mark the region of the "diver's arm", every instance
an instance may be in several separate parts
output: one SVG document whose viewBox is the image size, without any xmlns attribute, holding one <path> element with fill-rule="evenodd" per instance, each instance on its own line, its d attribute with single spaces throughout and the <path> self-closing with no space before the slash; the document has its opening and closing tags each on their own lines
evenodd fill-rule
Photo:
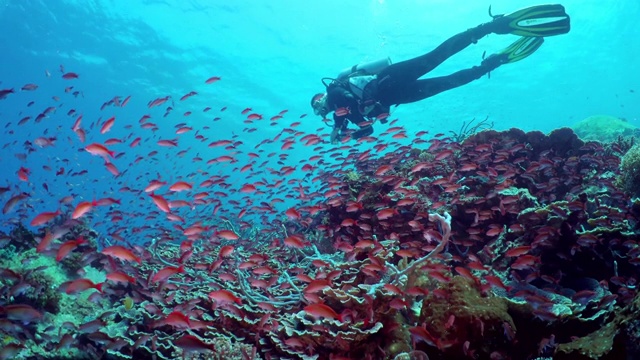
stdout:
<svg viewBox="0 0 640 360">
<path fill-rule="evenodd" d="M 331 90 L 329 97 L 332 100 L 330 106 L 331 110 L 334 111 L 333 117 L 334 119 L 334 128 L 331 134 L 331 142 L 333 143 L 337 142 L 338 136 L 344 133 L 347 129 L 349 121 L 356 123 L 364 122 L 365 120 L 358 110 L 358 102 L 351 92 L 341 87 L 336 87 Z"/>
</svg>

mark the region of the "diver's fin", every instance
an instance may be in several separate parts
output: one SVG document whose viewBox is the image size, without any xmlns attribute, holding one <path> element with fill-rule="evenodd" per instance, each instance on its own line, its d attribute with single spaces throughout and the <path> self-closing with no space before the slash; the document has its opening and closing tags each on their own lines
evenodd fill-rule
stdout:
<svg viewBox="0 0 640 360">
<path fill-rule="evenodd" d="M 570 18 L 561 4 L 548 4 L 546 5 L 539 5 L 521 9 L 512 13 L 503 15 L 491 15 L 491 9 L 489 9 L 490 14 L 494 19 L 496 26 L 495 33 L 500 34 L 505 34 L 509 33 L 521 36 L 534 37 L 540 37 L 564 34 L 570 32 Z"/>
<path fill-rule="evenodd" d="M 544 38 L 540 37 L 522 37 L 501 51 L 491 55 L 482 61 L 482 65 L 487 67 L 490 71 L 501 65 L 515 62 L 523 59 L 527 57 L 537 50 L 544 42 Z"/>
<path fill-rule="evenodd" d="M 516 41 L 506 48 L 496 54 L 499 55 L 506 55 L 506 61 L 503 63 L 510 63 L 518 61 L 523 59 L 527 57 L 537 50 L 544 42 L 544 38 L 540 37 L 522 37 Z"/>
</svg>

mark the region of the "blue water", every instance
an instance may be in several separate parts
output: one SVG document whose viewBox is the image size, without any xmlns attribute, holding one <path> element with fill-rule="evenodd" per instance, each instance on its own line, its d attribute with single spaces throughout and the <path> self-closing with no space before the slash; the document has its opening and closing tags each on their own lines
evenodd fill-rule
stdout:
<svg viewBox="0 0 640 360">
<path fill-rule="evenodd" d="M 123 200 L 121 206 L 93 210 L 93 224 L 103 235 L 121 229 L 132 244 L 147 240 L 132 235 L 131 228 L 142 225 L 171 227 L 162 214 L 148 217 L 156 209 L 148 196 L 139 192 L 154 178 L 170 183 L 183 180 L 197 185 L 211 175 L 223 175 L 230 187 L 208 189 L 228 193 L 228 197 L 211 197 L 222 204 L 219 215 L 233 219 L 243 207 L 249 209 L 245 218 L 262 227 L 269 221 L 263 212 L 250 207 L 279 198 L 285 202 L 273 204 L 279 217 L 286 208 L 310 203 L 299 195 L 299 183 L 311 195 L 319 184 L 300 170 L 306 160 L 331 148 L 328 144 L 305 146 L 297 142 L 292 149 L 281 151 L 282 140 L 293 136 L 282 129 L 327 137 L 330 129 L 309 111 L 310 95 L 322 90 L 320 78 L 334 75 L 347 66 L 390 56 L 394 63 L 424 53 L 456 33 L 490 20 L 487 13 L 489 2 L 475 1 L 208 1 L 56 1 L 0 0 L 0 89 L 14 88 L 17 92 L 0 101 L 0 116 L 3 126 L 1 161 L 4 170 L 0 186 L 11 186 L 11 191 L 1 196 L 3 204 L 11 195 L 26 191 L 31 196 L 8 214 L 0 216 L 2 230 L 15 221 L 29 222 L 38 212 L 58 210 L 61 197 L 73 195 L 72 207 L 80 201 L 110 196 Z M 615 1 L 569 0 L 563 2 L 573 21 L 570 34 L 551 38 L 530 58 L 500 68 L 482 79 L 417 103 L 399 106 L 391 115 L 411 135 L 427 129 L 431 134 L 459 129 L 463 121 L 488 117 L 498 130 L 513 127 L 546 132 L 596 114 L 614 115 L 638 126 L 640 72 L 636 71 L 640 45 L 635 39 L 640 3 L 630 0 Z M 490 35 L 446 62 L 429 76 L 443 75 L 481 63 L 482 54 L 498 51 L 516 39 L 513 35 Z M 116 178 L 103 166 L 103 160 L 84 151 L 84 145 L 119 138 L 124 142 L 110 148 L 123 155 L 112 161 L 122 174 Z M 185 207 L 176 211 L 190 222 L 211 218 L 216 202 L 191 211 Z M 494 13 L 508 12 L 533 4 L 529 1 L 491 0 Z M 257 186 L 263 193 L 249 195 L 234 193 L 242 184 L 260 182 L 272 184 L 283 179 L 280 187 Z M 28 151 L 24 144 L 40 136 L 57 137 L 55 146 Z M 70 129 L 78 114 L 83 114 L 82 126 L 88 133 L 83 145 Z M 226 139 L 243 142 L 236 149 L 208 148 L 208 142 Z M 100 106 L 117 96 L 132 98 L 127 107 Z M 223 155 L 233 155 L 238 161 L 207 166 L 206 160 Z M 142 130 L 137 121 L 147 113 L 159 131 Z M 116 123 L 108 134 L 99 134 L 99 126 L 110 116 L 116 116 Z M 34 118 L 48 106 L 57 106 L 56 112 L 36 125 Z M 263 115 L 264 120 L 245 124 L 244 108 Z M 173 101 L 149 110 L 147 102 L 170 95 Z M 157 146 L 157 140 L 180 138 L 177 149 Z M 16 173 L 22 165 L 32 171 L 29 182 L 19 181 Z M 81 76 L 74 80 L 62 80 L 60 66 Z M 195 130 L 176 136 L 175 125 L 184 122 Z M 283 110 L 289 110 L 273 127 L 268 119 Z M 284 177 L 280 172 L 283 166 L 295 166 L 298 171 Z M 36 91 L 18 91 L 27 82 L 39 85 Z M 131 149 L 128 145 L 136 136 L 144 139 L 139 147 Z M 237 170 L 255 160 L 252 171 L 241 173 Z M 211 75 L 223 78 L 214 84 L 203 83 Z M 121 213 L 126 220 L 111 224 L 111 217 Z M 192 90 L 199 94 L 184 101 L 178 99 Z M 169 117 L 162 117 L 168 104 L 174 108 Z M 376 124 L 376 134 L 382 133 L 388 125 Z M 258 159 L 252 160 L 246 153 L 261 151 Z M 186 193 L 180 193 L 170 199 L 190 199 Z M 33 117 L 25 125 L 16 125 L 25 116 Z M 277 141 L 257 146 L 264 140 L 278 137 Z M 66 175 L 87 169 L 85 176 Z M 300 120 L 302 125 L 291 129 L 290 124 Z M 65 176 L 54 174 L 62 166 Z M 196 133 L 208 140 L 196 140 Z M 26 153 L 25 161 L 15 157 Z M 372 148 L 367 143 L 358 149 Z"/>
</svg>

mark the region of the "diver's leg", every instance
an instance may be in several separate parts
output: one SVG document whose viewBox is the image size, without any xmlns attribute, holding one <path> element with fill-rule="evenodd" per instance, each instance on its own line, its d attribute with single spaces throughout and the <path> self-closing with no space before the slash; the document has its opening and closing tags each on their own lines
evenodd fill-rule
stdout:
<svg viewBox="0 0 640 360">
<path fill-rule="evenodd" d="M 378 75 L 378 85 L 383 87 L 386 86 L 392 87 L 398 83 L 406 83 L 417 79 L 435 68 L 448 58 L 483 37 L 492 32 L 495 26 L 493 22 L 489 22 L 455 35 L 444 42 L 432 51 L 421 56 L 391 65 L 383 70 Z"/>
<path fill-rule="evenodd" d="M 461 86 L 479 78 L 498 67 L 501 64 L 483 63 L 482 65 L 462 70 L 446 76 L 415 80 L 405 84 L 389 92 L 382 93 L 380 102 L 386 105 L 405 104 L 421 100 L 432 96 L 447 90 Z"/>
</svg>

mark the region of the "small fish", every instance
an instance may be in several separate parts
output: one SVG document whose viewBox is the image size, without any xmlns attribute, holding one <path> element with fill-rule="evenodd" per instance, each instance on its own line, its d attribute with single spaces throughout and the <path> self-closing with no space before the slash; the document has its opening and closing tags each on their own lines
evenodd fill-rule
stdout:
<svg viewBox="0 0 640 360">
<path fill-rule="evenodd" d="M 65 79 L 69 80 L 72 79 L 78 79 L 79 77 L 79 75 L 73 72 L 67 72 L 62 75 L 62 78 Z"/>
<path fill-rule="evenodd" d="M 295 235 L 291 235 L 284 239 L 284 241 L 283 241 L 286 246 L 300 249 L 305 247 L 305 243 L 304 245 L 303 240 L 301 237 Z"/>
<path fill-rule="evenodd" d="M 88 279 L 82 278 L 79 279 L 63 283 L 60 288 L 64 290 L 68 294 L 76 294 L 92 288 L 102 292 L 102 287 L 104 283 L 100 283 L 96 284 Z"/>
<path fill-rule="evenodd" d="M 126 274 L 122 272 L 115 271 L 110 273 L 106 274 L 106 279 L 114 282 L 135 284 L 137 280 L 133 277 Z"/>
<path fill-rule="evenodd" d="M 30 83 L 31 84 L 26 84 L 20 89 L 23 91 L 33 91 L 37 89 L 38 87 L 38 85 Z"/>
<path fill-rule="evenodd" d="M 351 113 L 349 107 L 340 107 L 335 110 L 335 115 L 339 117 L 342 117 L 347 115 Z"/>
<path fill-rule="evenodd" d="M 219 251 L 219 258 L 229 257 L 234 250 L 234 246 L 228 245 L 221 247 Z"/>
<path fill-rule="evenodd" d="M 28 176 L 32 173 L 31 172 L 29 169 L 22 167 L 20 167 L 17 173 L 18 176 L 21 181 L 29 182 Z"/>
<path fill-rule="evenodd" d="M 134 300 L 130 297 L 128 296 L 123 299 L 123 304 L 126 311 L 128 311 L 132 309 L 134 305 Z"/>
<path fill-rule="evenodd" d="M 241 299 L 239 298 L 231 292 L 227 290 L 223 289 L 219 290 L 213 291 L 209 293 L 209 297 L 213 300 L 215 300 L 217 304 L 222 305 L 222 304 L 231 303 L 242 304 Z"/>
<path fill-rule="evenodd" d="M 184 273 L 184 269 L 183 265 L 178 266 L 180 267 L 176 267 L 168 266 L 160 270 L 151 278 L 151 282 L 156 283 L 160 282 L 164 282 L 166 280 L 170 277 L 178 273 Z"/>
<path fill-rule="evenodd" d="M 71 218 L 73 219 L 77 219 L 83 216 L 88 212 L 95 206 L 97 206 L 97 202 L 95 200 L 90 202 L 88 201 L 80 202 L 76 207 L 73 212 Z"/>
<path fill-rule="evenodd" d="M 22 193 L 17 195 L 13 196 L 7 201 L 3 207 L 3 209 L 2 213 L 5 214 L 9 213 L 17 204 L 20 201 L 25 199 L 30 196 L 26 193 Z"/>
<path fill-rule="evenodd" d="M 57 216 L 61 213 L 59 209 L 54 212 L 45 212 L 41 213 L 34 218 L 29 225 L 34 226 L 39 226 L 44 224 L 51 220 Z"/>
<path fill-rule="evenodd" d="M 285 215 L 291 220 L 297 220 L 301 218 L 301 215 L 299 211 L 292 207 L 285 211 Z"/>
<path fill-rule="evenodd" d="M 102 254 L 113 257 L 117 258 L 124 261 L 134 261 L 141 265 L 141 260 L 139 256 L 134 255 L 132 251 L 122 246 L 117 245 L 113 245 L 105 248 L 101 251 Z"/>
<path fill-rule="evenodd" d="M 217 231 L 215 235 L 224 239 L 229 240 L 235 240 L 239 239 L 239 235 L 238 235 L 234 232 L 230 230 L 219 230 L 221 231 Z"/>
<path fill-rule="evenodd" d="M 193 186 L 190 184 L 186 182 L 182 181 L 179 181 L 170 186 L 169 190 L 172 191 L 176 192 L 188 190 L 191 190 Z"/>
<path fill-rule="evenodd" d="M 6 314 L 7 319 L 12 320 L 19 321 L 23 323 L 29 323 L 37 321 L 41 319 L 43 315 L 39 311 L 28 305 L 24 304 L 10 304 L 12 305 L 7 305 L 0 309 L 0 310 Z"/>
<path fill-rule="evenodd" d="M 111 129 L 115 122 L 115 116 L 112 116 L 112 117 L 106 120 L 103 124 L 100 131 L 101 134 L 105 134 L 107 132 Z"/>
<path fill-rule="evenodd" d="M 164 212 L 169 213 L 170 211 L 170 207 L 168 202 L 162 196 L 158 195 L 155 195 L 152 191 L 149 195 L 158 208 L 159 209 Z"/>
<path fill-rule="evenodd" d="M 5 98 L 10 94 L 15 93 L 14 89 L 13 88 L 11 89 L 6 89 L 0 90 L 0 100 L 4 99 Z"/>
<path fill-rule="evenodd" d="M 239 191 L 239 192 L 244 193 L 251 193 L 256 191 L 257 190 L 255 186 L 252 184 L 246 184 L 242 186 L 242 187 Z"/>
<path fill-rule="evenodd" d="M 115 157 L 115 152 L 108 150 L 104 145 L 97 143 L 93 143 L 85 147 L 85 150 L 93 155 L 99 155 L 105 157 L 108 155 L 112 157 Z"/>
<path fill-rule="evenodd" d="M 184 350 L 185 353 L 190 352 L 197 352 L 210 351 L 215 352 L 216 350 L 214 344 L 207 344 L 198 338 L 192 335 L 184 335 L 178 339 L 171 341 L 174 345 L 179 347 Z"/>
<path fill-rule="evenodd" d="M 330 307 L 325 304 L 321 303 L 317 303 L 306 306 L 304 309 L 304 311 L 315 318 L 321 318 L 336 319 L 342 322 L 342 316 L 336 312 Z"/>
<path fill-rule="evenodd" d="M 206 80 L 205 81 L 206 84 L 211 84 L 216 82 L 222 79 L 220 78 L 222 77 L 214 76 L 212 77 L 211 77 Z"/>
<path fill-rule="evenodd" d="M 75 240 L 70 240 L 62 244 L 58 250 L 56 257 L 56 261 L 60 262 L 62 260 L 72 251 L 77 247 L 80 245 L 88 243 L 87 242 L 82 236 Z"/>
</svg>

